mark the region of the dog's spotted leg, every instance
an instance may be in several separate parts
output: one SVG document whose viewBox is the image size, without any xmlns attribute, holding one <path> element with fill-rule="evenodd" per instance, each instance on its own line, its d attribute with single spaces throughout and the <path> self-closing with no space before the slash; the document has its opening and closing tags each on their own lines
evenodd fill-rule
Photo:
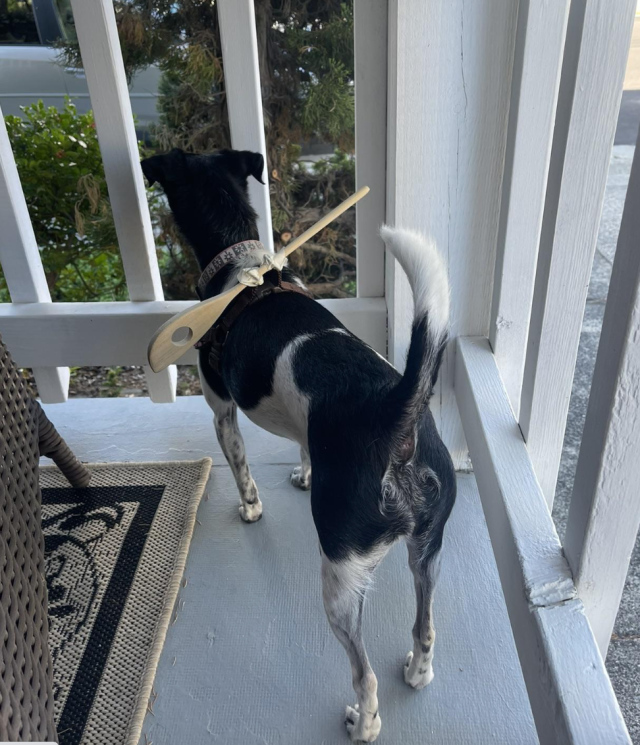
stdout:
<svg viewBox="0 0 640 745">
<path fill-rule="evenodd" d="M 237 423 L 237 407 L 231 402 L 224 410 L 216 410 L 214 420 L 216 433 L 221 447 L 234 475 L 239 492 L 241 503 L 239 507 L 239 512 L 242 519 L 247 522 L 255 522 L 262 517 L 262 504 L 259 498 L 257 486 L 251 475 L 246 458 L 244 443 Z"/>
<path fill-rule="evenodd" d="M 352 707 L 347 705 L 345 723 L 352 741 L 374 742 L 380 732 L 381 720 L 378 709 L 377 688 L 377 680 L 369 662 L 362 638 L 362 615 L 365 593 L 374 569 L 381 557 L 379 551 L 376 558 L 372 555 L 369 560 L 365 557 L 352 558 L 335 562 L 322 555 L 323 600 L 328 619 L 334 633 L 345 649 L 351 664 L 353 685 L 357 698 L 357 704 Z"/>
<path fill-rule="evenodd" d="M 240 432 L 237 419 L 237 407 L 233 401 L 226 401 L 216 395 L 201 375 L 203 391 L 207 402 L 214 412 L 214 425 L 219 444 L 232 471 L 239 491 L 240 499 L 239 513 L 242 519 L 247 522 L 257 522 L 262 516 L 262 504 L 259 498 L 258 489 L 251 475 L 247 461 L 243 438 Z"/>
<path fill-rule="evenodd" d="M 308 490 L 311 486 L 311 466 L 310 457 L 305 448 L 300 447 L 301 465 L 294 468 L 290 478 L 293 485 L 303 490 Z"/>
<path fill-rule="evenodd" d="M 404 667 L 404 678 L 406 683 L 414 688 L 419 690 L 427 686 L 433 679 L 434 675 L 432 666 L 434 654 L 435 630 L 433 626 L 432 606 L 434 589 L 439 569 L 440 557 L 439 552 L 427 559 L 420 556 L 419 551 L 413 543 L 409 541 L 409 564 L 414 577 L 417 603 L 416 619 L 413 630 L 414 649 L 407 654 Z"/>
</svg>

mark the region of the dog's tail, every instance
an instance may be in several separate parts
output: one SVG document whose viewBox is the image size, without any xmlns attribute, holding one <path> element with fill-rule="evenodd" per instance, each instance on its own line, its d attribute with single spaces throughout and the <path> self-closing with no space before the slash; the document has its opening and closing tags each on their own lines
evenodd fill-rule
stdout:
<svg viewBox="0 0 640 745">
<path fill-rule="evenodd" d="M 409 350 L 403 377 L 391 392 L 388 401 L 393 422 L 394 441 L 393 448 L 398 460 L 405 462 L 412 457 L 416 445 L 415 433 L 417 424 L 429 403 L 441 364 L 449 329 L 449 286 L 446 266 L 432 239 L 413 231 L 383 225 L 380 234 L 392 254 L 396 257 L 409 279 L 414 301 L 414 316 Z"/>
</svg>

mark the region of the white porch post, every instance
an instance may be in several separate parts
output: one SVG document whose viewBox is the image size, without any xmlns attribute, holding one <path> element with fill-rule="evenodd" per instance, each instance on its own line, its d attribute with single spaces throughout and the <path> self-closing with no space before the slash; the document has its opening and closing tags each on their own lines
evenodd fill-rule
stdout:
<svg viewBox="0 0 640 745">
<path fill-rule="evenodd" d="M 155 244 L 142 173 L 139 161 L 138 146 L 112 0 L 72 0 L 73 13 L 84 68 L 90 93 L 109 193 L 130 299 L 134 301 L 158 301 L 163 299 L 163 294 Z M 176 366 L 171 366 L 156 374 L 146 365 L 145 370 L 150 396 L 155 402 L 161 403 L 174 401 L 177 376 Z"/>
<path fill-rule="evenodd" d="M 221 39 L 225 83 L 232 147 L 238 150 L 249 150 L 262 153 L 265 159 L 265 166 L 263 176 L 264 186 L 251 177 L 248 182 L 250 200 L 258 216 L 258 226 L 261 243 L 273 251 L 273 239 L 269 190 L 269 182 L 259 69 L 254 0 L 217 0 Z"/>
<path fill-rule="evenodd" d="M 640 148 L 637 143 L 610 284 L 574 485 L 564 545 L 566 555 L 573 570 L 576 584 L 602 655 L 606 655 L 640 522 L 640 286 L 640 252 L 637 245 L 640 232 Z"/>
<path fill-rule="evenodd" d="M 3 116 L 0 109 L 0 226 L 0 261 L 13 303 L 51 303 L 51 298 L 34 232 L 18 174 Z M 58 403 L 66 401 L 68 395 L 69 367 L 44 367 L 36 366 L 33 370 L 40 397 L 44 403 Z"/>
<path fill-rule="evenodd" d="M 367 197 L 356 205 L 356 277 L 358 297 L 384 297 L 384 244 L 378 233 L 379 226 L 385 221 L 386 203 L 387 80 L 388 0 L 354 0 L 355 96 L 356 126 L 356 188 L 368 185 L 371 190 Z"/>
<path fill-rule="evenodd" d="M 519 413 L 521 389 L 546 187 L 570 0 L 522 0 L 520 4 L 509 116 L 509 124 L 494 283 L 491 322 L 489 338 L 516 417 Z"/>
<path fill-rule="evenodd" d="M 570 14 L 542 229 L 521 398 L 520 423 L 538 479 L 549 506 L 553 502 L 582 322 L 622 89 L 636 0 L 574 0 Z"/>
<path fill-rule="evenodd" d="M 497 3 L 490 0 L 389 0 L 388 70 L 387 222 L 431 234 L 448 263 L 452 298 L 451 334 L 488 336 L 504 156 L 506 142 L 518 3 Z M 407 280 L 394 260 L 387 255 L 385 286 L 389 311 L 389 360 L 402 369 L 408 346 L 413 306 Z M 468 454 L 453 391 L 455 345 L 450 345 L 442 367 L 439 385 L 431 404 L 438 426 L 458 468 L 469 466 Z"/>
</svg>

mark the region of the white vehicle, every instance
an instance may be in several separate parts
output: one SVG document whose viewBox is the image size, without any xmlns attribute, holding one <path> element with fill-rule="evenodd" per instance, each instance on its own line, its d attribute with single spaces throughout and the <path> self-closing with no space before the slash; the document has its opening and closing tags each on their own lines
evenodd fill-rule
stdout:
<svg viewBox="0 0 640 745">
<path fill-rule="evenodd" d="M 3 114 L 21 115 L 20 107 L 42 100 L 46 106 L 63 107 L 66 96 L 72 99 L 79 112 L 84 113 L 92 108 L 84 70 L 61 66 L 57 61 L 58 53 L 52 46 L 56 41 L 76 38 L 70 0 L 0 0 L 0 105 Z M 156 104 L 160 72 L 156 66 L 150 66 L 136 75 L 130 87 L 130 98 L 138 132 L 144 132 L 158 118 Z"/>
</svg>

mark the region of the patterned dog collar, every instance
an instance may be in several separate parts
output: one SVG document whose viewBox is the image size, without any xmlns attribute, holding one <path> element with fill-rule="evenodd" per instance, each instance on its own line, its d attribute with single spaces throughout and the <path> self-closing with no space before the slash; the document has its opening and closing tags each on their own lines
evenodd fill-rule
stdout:
<svg viewBox="0 0 640 745">
<path fill-rule="evenodd" d="M 235 244 L 225 249 L 217 255 L 214 258 L 207 266 L 202 273 L 198 281 L 197 287 L 200 297 L 204 297 L 204 291 L 206 287 L 215 274 L 227 264 L 237 259 L 245 256 L 251 252 L 258 249 L 264 249 L 263 244 L 257 240 L 247 240 Z"/>
</svg>

